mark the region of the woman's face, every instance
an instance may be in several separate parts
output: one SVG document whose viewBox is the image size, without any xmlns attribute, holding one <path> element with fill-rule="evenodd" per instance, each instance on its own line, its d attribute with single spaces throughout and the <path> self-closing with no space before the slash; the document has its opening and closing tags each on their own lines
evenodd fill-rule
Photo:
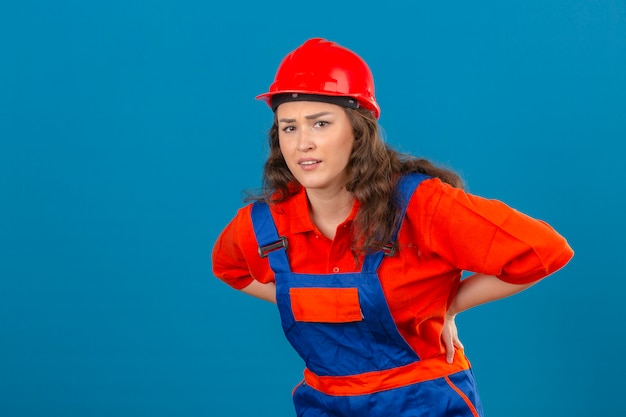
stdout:
<svg viewBox="0 0 626 417">
<path fill-rule="evenodd" d="M 294 101 L 281 104 L 276 111 L 280 149 L 290 171 L 301 185 L 310 190 L 337 190 L 346 186 L 347 179 L 347 167 L 353 146 L 354 138 L 352 127 L 343 107 L 328 103 L 305 101 Z"/>
</svg>

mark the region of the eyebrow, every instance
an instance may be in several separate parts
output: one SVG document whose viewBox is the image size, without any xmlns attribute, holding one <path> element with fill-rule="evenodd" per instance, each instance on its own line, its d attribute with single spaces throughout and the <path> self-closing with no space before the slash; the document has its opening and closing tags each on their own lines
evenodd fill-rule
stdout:
<svg viewBox="0 0 626 417">
<path fill-rule="evenodd" d="M 322 116 L 334 114 L 332 112 L 328 111 L 324 111 L 322 112 L 321 112 L 309 115 L 306 115 L 305 118 L 309 120 L 318 118 Z M 293 123 L 297 120 L 294 119 L 282 118 L 278 121 L 281 123 Z"/>
</svg>

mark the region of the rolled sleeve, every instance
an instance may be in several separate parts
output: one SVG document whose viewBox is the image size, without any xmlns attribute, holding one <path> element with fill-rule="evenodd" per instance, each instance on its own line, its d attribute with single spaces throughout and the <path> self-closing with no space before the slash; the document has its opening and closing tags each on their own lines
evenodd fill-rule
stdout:
<svg viewBox="0 0 626 417">
<path fill-rule="evenodd" d="M 520 284 L 534 282 L 554 272 L 564 266 L 573 257 L 573 252 L 564 238 L 545 222 L 535 219 L 508 206 L 501 201 L 482 198 L 444 184 L 437 180 L 429 180 L 424 186 L 429 196 L 426 200 L 425 210 L 430 213 L 426 241 L 432 251 L 459 269 L 494 275 L 507 282 Z"/>
<path fill-rule="evenodd" d="M 245 228 L 242 229 L 242 222 L 246 216 L 245 209 L 241 209 L 233 220 L 226 226 L 217 239 L 214 245 L 212 253 L 212 266 L 214 275 L 232 287 L 239 290 L 249 285 L 254 279 L 251 273 L 242 248 L 242 238 L 245 238 Z"/>
</svg>

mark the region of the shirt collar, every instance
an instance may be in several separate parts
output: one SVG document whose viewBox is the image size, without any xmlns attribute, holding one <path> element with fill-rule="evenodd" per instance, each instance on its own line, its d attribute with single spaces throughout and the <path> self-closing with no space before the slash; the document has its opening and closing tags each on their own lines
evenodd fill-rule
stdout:
<svg viewBox="0 0 626 417">
<path fill-rule="evenodd" d="M 313 231 L 315 230 L 315 226 L 311 220 L 309 210 L 309 205 L 307 195 L 304 187 L 299 187 L 298 191 L 286 200 L 277 204 L 275 211 L 280 214 L 289 213 L 289 225 L 290 233 L 303 233 Z M 342 225 L 351 223 L 354 219 L 360 207 L 359 202 L 355 199 L 351 212 Z"/>
</svg>

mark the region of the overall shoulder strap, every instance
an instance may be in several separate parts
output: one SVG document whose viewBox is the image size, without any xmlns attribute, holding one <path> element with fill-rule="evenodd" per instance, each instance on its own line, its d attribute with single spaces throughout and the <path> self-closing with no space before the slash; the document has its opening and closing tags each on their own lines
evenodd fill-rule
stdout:
<svg viewBox="0 0 626 417">
<path fill-rule="evenodd" d="M 419 173 L 412 173 L 402 177 L 399 182 L 398 187 L 399 194 L 400 200 L 401 214 L 403 220 L 409 203 L 416 189 L 421 182 L 425 179 L 429 178 L 427 175 Z M 401 222 L 394 231 L 393 240 L 395 241 L 401 225 Z"/>
<path fill-rule="evenodd" d="M 252 223 L 258 246 L 259 256 L 264 257 L 268 257 L 270 266 L 275 273 L 282 272 L 290 272 L 289 262 L 286 254 L 287 244 L 287 239 L 283 236 L 279 236 L 269 208 L 268 203 L 257 201 L 252 205 L 251 215 Z"/>
<path fill-rule="evenodd" d="M 382 261 L 384 256 L 392 256 L 396 253 L 393 245 L 397 240 L 397 236 L 404 219 L 408 205 L 418 185 L 425 179 L 429 178 L 427 175 L 419 173 L 412 173 L 402 176 L 398 183 L 398 195 L 401 214 L 401 219 L 393 233 L 392 237 L 392 241 L 389 246 L 390 250 L 382 250 L 366 256 L 363 267 L 363 271 L 376 271 Z"/>
</svg>

